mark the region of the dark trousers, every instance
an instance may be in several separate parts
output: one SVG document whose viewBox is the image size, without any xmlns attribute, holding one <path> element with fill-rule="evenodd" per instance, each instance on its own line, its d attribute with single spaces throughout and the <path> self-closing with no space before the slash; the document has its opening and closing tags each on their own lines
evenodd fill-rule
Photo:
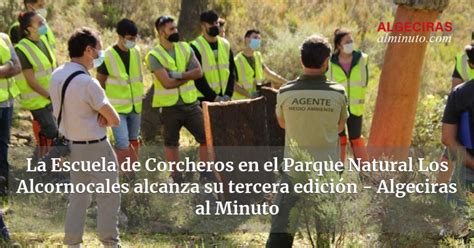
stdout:
<svg viewBox="0 0 474 248">
<path fill-rule="evenodd" d="M 279 214 L 272 216 L 271 228 L 269 236 L 266 243 L 266 248 L 288 248 L 292 247 L 294 238 L 294 230 L 290 230 L 290 215 L 291 211 L 296 204 L 300 198 L 298 195 L 290 191 L 292 193 L 286 194 L 277 193 L 274 203 L 279 207 Z M 291 190 L 293 187 L 290 177 L 283 173 L 282 183 L 288 183 Z M 298 215 L 294 217 L 299 218 Z M 296 224 L 299 221 L 295 221 Z"/>
<path fill-rule="evenodd" d="M 2 189 L 8 186 L 8 180 L 9 168 L 10 166 L 8 162 L 8 146 L 10 142 L 10 131 L 12 122 L 13 110 L 13 105 L 12 107 L 0 108 L 0 176 L 2 176 L 7 180 L 0 185 Z"/>
<path fill-rule="evenodd" d="M 356 116 L 350 113 L 346 123 L 349 136 L 349 139 L 352 140 L 356 139 L 361 137 L 362 126 L 363 116 Z M 339 132 L 339 136 L 346 136 L 346 132 L 345 130 L 340 133 Z"/>
<path fill-rule="evenodd" d="M 206 143 L 204 128 L 203 112 L 201 108 L 197 102 L 192 104 L 180 105 L 168 107 L 161 107 L 161 119 L 164 131 L 164 143 L 166 147 L 178 147 L 179 145 L 180 131 L 183 126 L 192 134 L 198 143 L 202 144 Z"/>
<path fill-rule="evenodd" d="M 56 137 L 57 135 L 58 129 L 57 124 L 55 118 L 53 114 L 52 104 L 50 104 L 45 107 L 37 110 L 32 110 L 31 112 L 33 116 L 33 117 L 39 124 L 41 129 L 40 132 L 40 136 L 44 137 L 48 139 L 52 139 Z"/>
</svg>

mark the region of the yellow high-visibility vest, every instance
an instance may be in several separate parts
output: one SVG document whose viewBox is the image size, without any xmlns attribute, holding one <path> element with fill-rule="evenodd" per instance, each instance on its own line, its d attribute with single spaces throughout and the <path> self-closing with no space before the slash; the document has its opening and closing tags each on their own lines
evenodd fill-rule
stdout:
<svg viewBox="0 0 474 248">
<path fill-rule="evenodd" d="M 213 91 L 217 94 L 224 93 L 226 89 L 230 73 L 229 64 L 230 49 L 230 45 L 228 41 L 221 37 L 217 37 L 218 48 L 217 55 L 217 59 L 207 40 L 201 35 L 193 41 L 191 43 L 199 52 L 201 56 L 201 65 L 204 76 L 208 84 Z M 198 92 L 198 96 L 203 96 L 201 92 Z"/>
<path fill-rule="evenodd" d="M 30 63 L 32 64 L 35 77 L 40 85 L 47 90 L 49 89 L 49 82 L 53 71 L 56 67 L 56 59 L 45 35 L 40 38 L 40 39 L 46 47 L 51 58 L 52 63 L 48 58 L 38 47 L 38 46 L 26 38 L 23 39 L 15 46 L 23 52 Z M 28 110 L 35 110 L 43 108 L 49 104 L 50 104 L 50 100 L 39 94 L 31 88 L 22 74 L 20 74 L 15 78 L 20 91 L 21 106 Z"/>
<path fill-rule="evenodd" d="M 345 87 L 348 97 L 349 105 L 349 110 L 353 115 L 358 116 L 363 115 L 365 106 L 366 89 L 368 84 L 368 72 L 367 67 L 368 55 L 357 50 L 355 54 L 359 53 L 360 57 L 359 61 L 352 67 L 350 71 L 350 75 L 346 75 L 345 70 L 339 65 L 341 64 L 336 63 L 331 59 L 330 65 L 327 73 L 329 80 L 334 81 L 341 84 Z"/>
<path fill-rule="evenodd" d="M 469 81 L 474 79 L 474 69 L 470 68 L 470 67 L 468 64 L 468 58 L 466 53 L 463 53 L 456 56 L 456 69 L 461 76 L 463 81 L 464 82 Z"/>
<path fill-rule="evenodd" d="M 167 107 L 177 105 L 180 95 L 184 103 L 189 104 L 195 102 L 197 99 L 197 90 L 193 80 L 190 80 L 179 87 L 171 89 L 166 89 L 160 81 L 155 76 L 154 81 L 154 94 L 152 102 L 152 107 Z M 190 45 L 184 42 L 174 42 L 175 59 L 173 59 L 163 47 L 159 44 L 147 54 L 146 61 L 149 64 L 149 56 L 154 56 L 163 66 L 168 71 L 181 72 L 185 72 L 188 63 L 191 58 L 191 54 L 192 54 Z"/>
<path fill-rule="evenodd" d="M 109 74 L 105 83 L 105 91 L 110 102 L 117 112 L 125 114 L 129 113 L 134 109 L 139 114 L 142 110 L 142 101 L 144 94 L 144 88 L 140 52 L 136 47 L 129 50 L 130 51 L 129 74 L 127 72 L 124 63 L 117 52 L 112 46 L 105 50 L 105 65 Z"/>
<path fill-rule="evenodd" d="M 264 79 L 263 70 L 263 63 L 262 56 L 259 51 L 254 52 L 255 66 L 255 70 L 252 68 L 247 59 L 241 52 L 235 56 L 235 62 L 238 78 L 238 82 L 235 82 L 245 89 L 245 90 L 251 94 L 257 91 L 256 85 L 262 83 Z M 234 91 L 232 98 L 233 100 L 246 99 L 247 97 L 238 93 L 237 91 Z"/>
<path fill-rule="evenodd" d="M 8 100 L 10 96 L 14 98 L 20 94 L 19 90 L 15 82 L 15 77 L 10 77 L 12 78 L 0 78 L 0 102 L 2 102 Z M 2 65 L 6 63 L 12 59 L 11 55 L 10 46 L 11 42 L 5 34 L 0 34 L 0 65 Z"/>
</svg>

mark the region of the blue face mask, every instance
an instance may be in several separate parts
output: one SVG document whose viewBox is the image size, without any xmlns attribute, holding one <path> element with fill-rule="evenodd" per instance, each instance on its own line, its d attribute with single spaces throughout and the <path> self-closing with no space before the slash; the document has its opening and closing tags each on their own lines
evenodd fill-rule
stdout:
<svg viewBox="0 0 474 248">
<path fill-rule="evenodd" d="M 46 24 L 42 24 L 38 29 L 38 33 L 40 36 L 45 35 L 46 35 L 46 34 L 48 30 L 48 26 L 47 28 Z"/>
<path fill-rule="evenodd" d="M 97 58 L 93 60 L 93 64 L 94 68 L 96 68 L 100 66 L 104 62 L 105 56 L 104 52 L 102 50 L 98 52 L 98 58 Z"/>
<path fill-rule="evenodd" d="M 253 37 L 250 41 L 249 46 L 252 50 L 257 50 L 259 49 L 261 45 L 261 40 L 259 39 L 254 39 Z"/>
<path fill-rule="evenodd" d="M 125 40 L 124 46 L 128 49 L 131 49 L 135 47 L 136 46 L 136 42 L 131 41 L 129 40 Z"/>
</svg>

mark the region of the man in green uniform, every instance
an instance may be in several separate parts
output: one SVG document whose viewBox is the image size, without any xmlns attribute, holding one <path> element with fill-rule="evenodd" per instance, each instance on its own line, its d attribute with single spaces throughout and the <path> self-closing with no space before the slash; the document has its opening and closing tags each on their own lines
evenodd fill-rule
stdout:
<svg viewBox="0 0 474 248">
<path fill-rule="evenodd" d="M 325 37 L 315 35 L 306 39 L 300 48 L 302 65 L 305 73 L 294 81 L 288 83 L 280 89 L 277 96 L 276 113 L 280 126 L 285 129 L 285 157 L 291 157 L 289 149 L 290 143 L 296 143 L 298 148 L 308 152 L 316 161 L 332 161 L 339 160 L 338 142 L 339 138 L 338 133 L 343 130 L 348 115 L 347 106 L 347 99 L 344 87 L 334 82 L 329 82 L 324 75 L 327 69 L 332 48 Z M 266 247 L 291 247 L 293 242 L 293 232 L 289 226 L 290 212 L 300 198 L 293 193 L 288 194 L 277 194 L 275 202 L 279 207 L 279 213 L 272 218 L 272 225 Z M 294 183 L 293 172 L 283 173 L 282 183 Z"/>
</svg>

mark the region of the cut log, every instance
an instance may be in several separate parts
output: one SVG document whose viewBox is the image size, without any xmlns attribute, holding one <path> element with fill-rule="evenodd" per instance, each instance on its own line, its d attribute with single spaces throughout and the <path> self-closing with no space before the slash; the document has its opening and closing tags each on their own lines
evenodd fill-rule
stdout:
<svg viewBox="0 0 474 248">
<path fill-rule="evenodd" d="M 265 104 L 267 116 L 266 121 L 267 121 L 267 125 L 269 140 L 269 144 L 271 151 L 272 155 L 280 159 L 283 157 L 285 141 L 285 130 L 280 127 L 276 118 L 275 109 L 278 90 L 270 87 L 261 87 L 260 91 L 262 95 L 265 99 Z"/>
<path fill-rule="evenodd" d="M 243 161 L 256 161 L 261 165 L 272 158 L 268 145 L 267 116 L 264 97 L 260 97 L 255 99 L 216 103 L 203 102 L 203 109 L 207 144 L 215 161 L 221 161 L 225 162 L 232 161 L 234 165 L 234 172 L 227 172 L 215 173 L 219 180 L 225 184 L 225 193 L 220 196 L 221 200 L 237 200 L 241 203 L 246 203 L 262 201 L 264 194 L 230 194 L 228 188 L 229 182 L 240 183 L 260 182 L 261 183 L 274 181 L 274 173 L 263 171 L 263 168 L 259 168 L 260 172 L 243 172 L 238 170 L 238 165 Z"/>
</svg>

